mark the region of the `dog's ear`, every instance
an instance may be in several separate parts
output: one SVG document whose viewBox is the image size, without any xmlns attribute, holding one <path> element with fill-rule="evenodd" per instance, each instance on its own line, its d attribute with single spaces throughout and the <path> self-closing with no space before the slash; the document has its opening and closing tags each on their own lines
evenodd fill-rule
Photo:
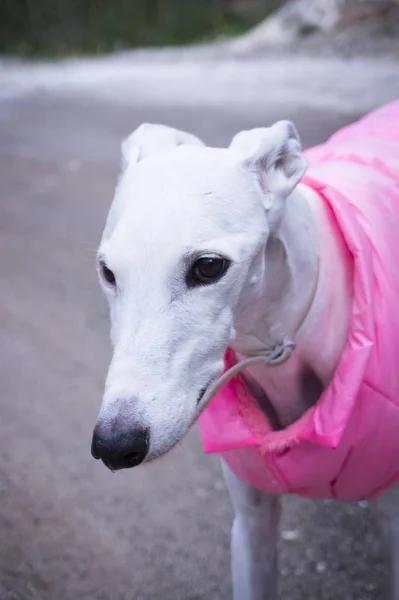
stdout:
<svg viewBox="0 0 399 600">
<path fill-rule="evenodd" d="M 200 139 L 193 135 L 168 126 L 144 123 L 131 133 L 129 137 L 122 143 L 122 159 L 124 168 L 130 164 L 138 162 L 149 156 L 165 152 L 173 148 L 184 144 L 199 145 L 203 146 L 204 144 Z"/>
<path fill-rule="evenodd" d="M 307 168 L 307 162 L 302 153 L 299 136 L 294 125 L 288 121 L 280 121 L 268 128 L 259 128 L 240 132 L 233 139 L 230 145 L 229 150 L 237 155 L 244 166 L 252 171 L 258 179 L 261 188 L 264 193 L 264 203 L 266 209 L 270 209 L 277 198 L 284 199 L 292 192 L 303 176 Z"/>
</svg>

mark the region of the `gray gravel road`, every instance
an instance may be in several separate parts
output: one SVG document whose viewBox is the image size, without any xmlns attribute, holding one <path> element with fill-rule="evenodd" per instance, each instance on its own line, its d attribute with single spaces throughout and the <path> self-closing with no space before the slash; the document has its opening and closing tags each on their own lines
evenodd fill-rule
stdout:
<svg viewBox="0 0 399 600">
<path fill-rule="evenodd" d="M 186 128 L 215 144 L 226 143 L 238 129 L 263 124 L 279 118 L 294 118 L 306 145 L 321 141 L 336 128 L 358 116 L 356 109 L 336 112 L 302 106 L 296 110 L 275 102 L 255 111 L 223 110 L 219 107 L 158 105 L 128 106 L 103 98 L 35 91 L 0 101 L 0 283 L 0 445 L 2 456 L 0 463 L 0 596 L 1 600 L 226 600 L 230 598 L 229 539 L 232 512 L 216 458 L 203 456 L 197 430 L 192 432 L 177 450 L 153 465 L 113 475 L 90 457 L 89 446 L 110 352 L 107 328 L 107 309 L 97 286 L 93 257 L 115 184 L 120 139 L 143 121 L 157 121 Z M 383 584 L 386 573 L 384 547 L 367 504 L 349 505 L 290 498 L 286 501 L 281 531 L 281 595 L 285 600 L 384 600 Z"/>
</svg>

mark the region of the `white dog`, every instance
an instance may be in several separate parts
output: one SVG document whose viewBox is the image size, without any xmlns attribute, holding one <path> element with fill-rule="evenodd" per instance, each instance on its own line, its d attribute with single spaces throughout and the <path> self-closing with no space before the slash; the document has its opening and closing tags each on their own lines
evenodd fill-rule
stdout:
<svg viewBox="0 0 399 600">
<path fill-rule="evenodd" d="M 261 349 L 271 349 L 288 335 L 295 337 L 296 349 L 276 368 L 251 363 L 243 376 L 274 429 L 282 430 L 298 421 L 317 401 L 331 381 L 347 342 L 353 290 L 352 273 L 348 266 L 347 249 L 337 229 L 331 227 L 331 214 L 317 192 L 300 182 L 307 167 L 294 126 L 285 120 L 270 127 L 237 134 L 228 149 L 208 148 L 195 136 L 163 126 L 142 124 L 123 144 L 123 169 L 98 252 L 98 275 L 110 305 L 111 335 L 114 351 L 108 374 L 103 401 L 93 436 L 92 454 L 112 470 L 136 466 L 166 453 L 180 440 L 201 413 L 214 393 L 215 382 L 223 370 L 226 348 L 233 347 L 239 358 L 261 354 Z M 235 600 L 275 600 L 277 596 L 276 541 L 280 508 L 278 495 L 265 493 L 243 481 L 223 460 L 224 472 L 236 514 L 232 538 L 232 569 Z M 397 565 L 399 548 L 399 508 L 390 514 L 394 525 L 391 529 L 393 565 Z M 392 600 L 399 600 L 399 570 L 393 569 Z"/>
</svg>

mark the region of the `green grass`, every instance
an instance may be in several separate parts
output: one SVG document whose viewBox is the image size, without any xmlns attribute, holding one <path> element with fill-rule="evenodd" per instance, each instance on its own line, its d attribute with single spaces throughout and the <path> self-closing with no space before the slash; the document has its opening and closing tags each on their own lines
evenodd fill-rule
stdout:
<svg viewBox="0 0 399 600">
<path fill-rule="evenodd" d="M 114 50 L 147 46 L 179 45 L 210 40 L 220 36 L 228 36 L 240 33 L 252 27 L 256 21 L 254 16 L 239 15 L 231 11 L 227 0 L 5 0 L 0 25 L 0 52 L 31 57 L 53 57 L 110 52 Z"/>
</svg>

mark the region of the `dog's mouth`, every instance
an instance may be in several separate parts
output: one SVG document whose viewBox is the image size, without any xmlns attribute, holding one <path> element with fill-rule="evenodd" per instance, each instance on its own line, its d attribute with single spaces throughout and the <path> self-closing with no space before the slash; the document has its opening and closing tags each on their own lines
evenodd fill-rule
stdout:
<svg viewBox="0 0 399 600">
<path fill-rule="evenodd" d="M 210 381 L 207 386 L 206 386 L 201 389 L 197 399 L 197 408 L 204 396 L 211 383 Z"/>
<path fill-rule="evenodd" d="M 199 406 L 207 391 L 215 379 L 216 378 L 211 378 L 208 384 L 201 389 L 197 397 L 196 406 L 197 406 L 197 410 L 195 415 L 185 430 L 166 450 L 160 451 L 155 451 L 149 454 L 145 459 L 144 463 L 149 463 L 154 461 L 168 454 L 177 446 L 182 444 L 184 439 L 196 422 L 200 415 L 202 411 L 205 407 L 199 407 Z"/>
<path fill-rule="evenodd" d="M 201 402 L 208 391 L 215 382 L 220 376 L 222 372 L 218 372 L 217 374 L 210 378 L 206 386 L 203 387 L 198 394 L 196 406 L 197 406 L 197 413 L 196 418 L 198 418 L 199 414 L 205 409 L 207 404 L 208 404 L 208 400 L 204 406 L 200 406 Z"/>
</svg>

